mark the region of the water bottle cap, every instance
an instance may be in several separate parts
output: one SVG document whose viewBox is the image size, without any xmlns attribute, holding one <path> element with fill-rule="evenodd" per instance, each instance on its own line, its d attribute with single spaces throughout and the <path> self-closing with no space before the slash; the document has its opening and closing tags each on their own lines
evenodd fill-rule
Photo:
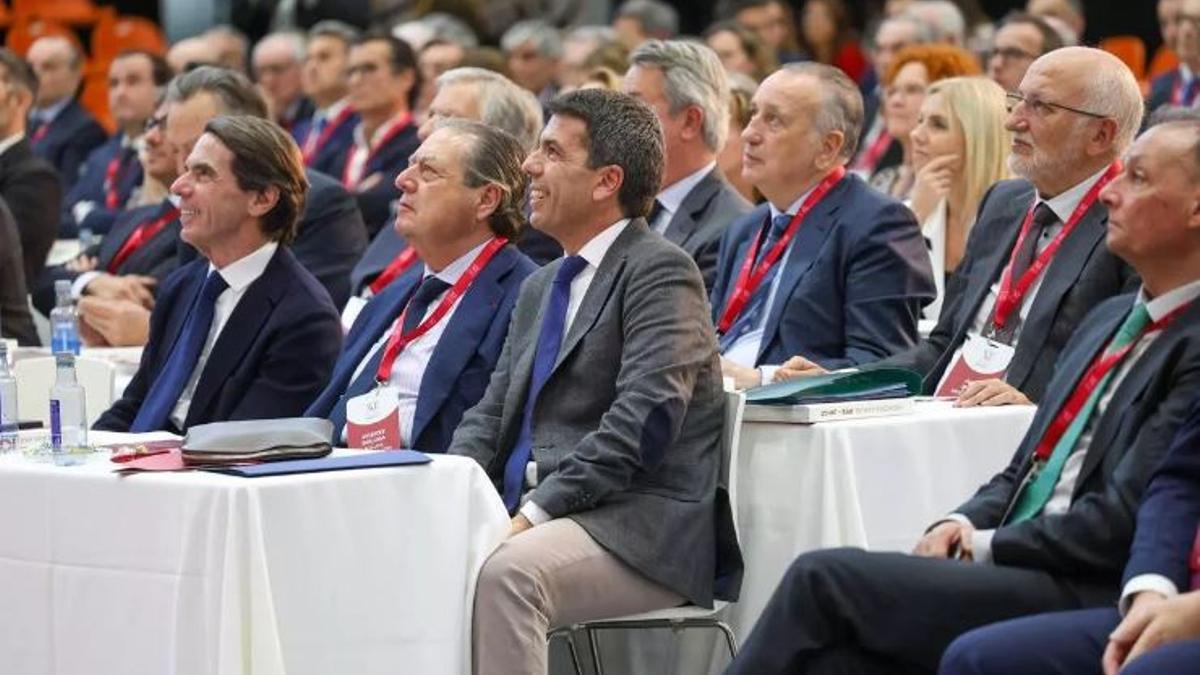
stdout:
<svg viewBox="0 0 1200 675">
<path fill-rule="evenodd" d="M 60 368 L 67 367 L 73 368 L 74 366 L 75 355 L 71 352 L 57 352 L 55 354 L 56 366 Z"/>
</svg>

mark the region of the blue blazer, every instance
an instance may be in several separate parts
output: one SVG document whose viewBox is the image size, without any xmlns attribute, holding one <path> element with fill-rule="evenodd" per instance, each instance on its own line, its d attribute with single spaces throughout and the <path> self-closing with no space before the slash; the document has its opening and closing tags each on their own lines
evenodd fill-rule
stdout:
<svg viewBox="0 0 1200 675">
<path fill-rule="evenodd" d="M 411 447 L 425 452 L 444 453 L 464 413 L 482 398 L 507 336 L 510 316 L 523 281 L 538 267 L 511 244 L 495 255 L 461 300 L 432 355 L 421 382 L 413 425 L 406 440 Z M 345 423 L 346 397 L 355 369 L 369 354 L 373 345 L 390 329 L 423 278 L 423 265 L 414 266 L 367 304 L 347 335 L 345 349 L 337 361 L 332 379 L 306 412 L 306 416 L 328 417 L 334 424 L 334 443 L 339 444 Z"/>
<path fill-rule="evenodd" d="M 381 177 L 369 190 L 353 191 L 369 235 L 372 237 L 384 227 L 391 215 L 391 205 L 401 195 L 394 185 L 395 178 L 408 164 L 409 156 L 421 145 L 417 133 L 418 127 L 414 122 L 383 146 L 370 160 L 364 168 L 362 174 L 364 181 L 376 173 Z M 338 156 L 334 161 L 334 169 L 330 174 L 340 181 L 352 147 L 352 142 L 342 147 Z"/>
<path fill-rule="evenodd" d="M 350 115 L 330 133 L 328 140 L 318 151 L 308 166 L 315 170 L 339 179 L 341 176 L 342 164 L 337 164 L 338 158 L 344 158 L 346 148 L 353 143 L 353 130 L 361 120 L 357 113 Z M 293 128 L 293 135 L 302 149 L 312 123 L 312 117 L 297 122 Z"/>
<path fill-rule="evenodd" d="M 143 180 L 143 170 L 136 153 L 131 148 L 125 153 L 117 173 L 117 187 L 119 202 L 118 209 L 108 209 L 105 205 L 105 194 L 104 181 L 110 161 L 120 153 L 124 134 L 118 131 L 111 138 L 91 152 L 82 166 L 78 177 L 64 199 L 60 217 L 59 238 L 77 238 L 80 229 L 86 228 L 99 235 L 109 232 L 127 200 Z M 88 213 L 83 222 L 76 222 L 72 212 L 75 205 L 83 201 L 95 202 L 97 206 Z"/>
<path fill-rule="evenodd" d="M 108 135 L 95 119 L 80 105 L 77 99 L 72 99 L 51 122 L 45 135 L 38 142 L 33 142 L 32 136 L 36 130 L 35 125 L 30 125 L 28 130 L 34 154 L 49 161 L 58 171 L 65 190 L 69 192 L 79 176 L 81 166 L 91 151 L 103 143 Z"/>
<path fill-rule="evenodd" d="M 900 203 L 872 189 L 856 176 L 847 175 L 807 216 L 786 254 L 786 267 L 773 303 L 768 309 L 764 334 L 755 365 L 779 365 L 791 356 L 802 355 L 831 370 L 876 361 L 914 345 L 918 339 L 917 325 L 922 307 L 932 301 L 936 293 L 928 252 L 913 214 Z M 765 203 L 731 225 L 721 240 L 716 282 L 710 295 L 714 321 L 718 321 L 734 286 L 749 245 L 771 213 Z"/>
<path fill-rule="evenodd" d="M 1175 68 L 1152 79 L 1146 107 L 1148 112 L 1152 112 L 1161 106 L 1171 104 L 1171 96 L 1181 77 L 1180 69 Z"/>
<path fill-rule="evenodd" d="M 183 429 L 209 422 L 298 416 L 330 377 L 342 340 L 339 316 L 324 288 L 297 261 L 288 249 L 280 246 L 262 274 L 246 290 L 213 347 L 196 386 Z M 138 370 L 120 399 L 97 420 L 95 429 L 127 432 L 158 373 L 164 368 L 169 354 L 184 325 L 191 299 L 197 294 L 207 274 L 209 262 L 200 258 L 177 270 L 163 284 L 151 316 L 150 335 Z"/>
</svg>

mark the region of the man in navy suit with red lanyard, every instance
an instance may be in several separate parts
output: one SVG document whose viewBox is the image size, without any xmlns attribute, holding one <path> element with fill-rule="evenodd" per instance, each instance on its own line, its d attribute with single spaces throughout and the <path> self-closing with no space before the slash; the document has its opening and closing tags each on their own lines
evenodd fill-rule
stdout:
<svg viewBox="0 0 1200 675">
<path fill-rule="evenodd" d="M 334 422 L 334 443 L 367 448 L 411 447 L 428 452 L 444 452 L 464 412 L 481 399 L 507 335 L 510 315 L 523 280 L 538 267 L 508 242 L 519 234 L 523 222 L 522 207 L 527 180 L 521 170 L 526 148 L 506 132 L 475 122 L 453 120 L 442 122 L 413 155 L 411 164 L 394 179 L 401 192 L 395 226 L 420 260 L 367 304 L 349 332 L 346 345 L 328 385 L 305 415 L 327 417 Z"/>
<path fill-rule="evenodd" d="M 38 82 L 36 105 L 29 113 L 29 141 L 35 155 L 48 161 L 57 169 L 63 186 L 68 190 L 77 179 L 81 165 L 90 152 L 106 140 L 107 133 L 92 116 L 81 106 L 76 97 L 82 78 L 83 55 L 75 42 L 62 36 L 46 36 L 34 41 L 26 54 L 26 58 L 36 74 Z"/>
<path fill-rule="evenodd" d="M 1147 110 L 1153 111 L 1164 105 L 1190 107 L 1195 104 L 1200 93 L 1200 0 L 1180 0 L 1174 20 L 1176 27 L 1171 36 L 1173 40 L 1168 46 L 1175 52 L 1179 59 L 1179 66 L 1155 78 L 1151 83 L 1150 92 L 1147 98 Z"/>
<path fill-rule="evenodd" d="M 392 204 L 399 195 L 391 179 L 407 165 L 409 157 L 419 144 L 417 123 L 412 114 L 412 107 L 420 87 L 420 76 L 413 51 L 405 42 L 386 34 L 368 34 L 357 41 L 351 48 L 348 61 L 349 103 L 362 119 L 353 131 L 353 139 L 335 164 L 337 178 L 355 196 L 371 237 L 380 230 L 389 217 Z"/>
<path fill-rule="evenodd" d="M 179 269 L 165 281 L 150 322 L 150 336 L 137 372 L 121 398 L 94 424 L 96 429 L 139 432 L 162 430 L 184 432 L 193 425 L 230 420 L 298 416 L 327 380 L 342 342 L 337 313 L 328 294 L 312 275 L 302 268 L 285 245 L 294 237 L 308 189 L 299 148 L 288 134 L 271 122 L 250 116 L 222 116 L 212 119 L 186 159 L 185 171 L 171 188 L 180 198 L 181 238 L 204 256 Z"/>
<path fill-rule="evenodd" d="M 353 131 L 361 120 L 349 103 L 347 96 L 347 80 L 346 71 L 350 47 L 359 37 L 359 32 L 350 26 L 334 20 L 317 22 L 309 31 L 301 79 L 304 94 L 317 106 L 312 117 L 298 122 L 292 131 L 303 152 L 306 166 L 329 175 L 338 176 L 340 167 L 334 165 L 353 140 Z"/>
</svg>

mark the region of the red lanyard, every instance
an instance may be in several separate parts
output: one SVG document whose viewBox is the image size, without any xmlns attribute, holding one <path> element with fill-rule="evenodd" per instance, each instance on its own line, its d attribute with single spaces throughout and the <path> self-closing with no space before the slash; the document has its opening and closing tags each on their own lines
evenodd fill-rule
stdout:
<svg viewBox="0 0 1200 675">
<path fill-rule="evenodd" d="M 353 144 L 347 154 L 346 161 L 343 168 L 342 179 L 343 185 L 348 189 L 353 190 L 359 181 L 363 178 L 362 174 L 366 169 L 379 151 L 385 147 L 411 124 L 412 120 L 411 113 L 406 112 L 404 115 L 392 122 L 379 142 L 372 147 L 369 139 L 367 139 L 369 151 L 365 160 L 361 165 L 358 176 L 352 176 L 352 168 L 355 159 L 363 150 L 357 143 Z"/>
<path fill-rule="evenodd" d="M 1003 273 L 994 312 L 994 325 L 997 330 L 1003 328 L 1014 310 L 1020 307 L 1026 294 L 1052 260 L 1057 251 L 1098 197 L 1099 193 L 1121 170 L 1121 163 L 1118 161 L 1113 163 L 1082 199 L 1062 229 L 1016 282 L 1014 287 L 1012 276 L 1013 264 L 1027 237 L 1030 236 L 1036 200 L 1031 205 L 1024 219 L 1017 242 L 1013 248 L 1009 263 Z"/>
<path fill-rule="evenodd" d="M 886 130 L 882 130 L 860 158 L 855 167 L 858 170 L 866 172 L 873 172 L 878 164 L 884 153 L 894 140 Z"/>
<path fill-rule="evenodd" d="M 407 306 L 395 322 L 392 333 L 388 341 L 376 375 L 377 382 L 384 383 L 389 379 L 393 365 L 400 352 L 410 343 L 426 333 L 441 320 L 468 289 L 496 253 L 500 251 L 508 242 L 506 238 L 498 237 L 492 239 L 475 258 L 466 271 L 449 290 L 432 313 L 410 332 L 402 334 L 405 316 L 408 310 Z"/>
<path fill-rule="evenodd" d="M 117 184 L 117 177 L 122 166 L 123 148 L 118 148 L 117 153 L 107 165 L 104 182 L 105 198 L 105 205 L 110 210 L 119 208 L 119 187 Z"/>
<path fill-rule="evenodd" d="M 355 112 L 347 105 L 334 119 L 325 126 L 319 136 L 314 136 L 310 127 L 303 151 L 303 155 L 306 166 L 311 165 L 317 155 L 327 144 L 332 136 Z"/>
<path fill-rule="evenodd" d="M 1183 93 L 1185 88 L 1183 75 L 1180 73 L 1172 89 L 1171 98 L 1171 104 L 1177 106 L 1182 106 L 1191 105 L 1191 102 L 1185 102 Z"/>
<path fill-rule="evenodd" d="M 718 323 L 719 332 L 724 333 L 728 331 L 755 291 L 780 258 L 799 229 L 804 218 L 844 176 L 846 172 L 844 167 L 840 166 L 828 174 L 809 195 L 792 218 L 784 233 L 756 268 L 754 264 L 761 243 L 759 237 L 755 237 L 748 249 L 734 288 Z"/>
<path fill-rule="evenodd" d="M 1035 462 L 1044 462 L 1049 458 L 1058 442 L 1079 413 L 1096 388 L 1116 365 L 1124 359 L 1145 334 L 1164 329 L 1192 304 L 1189 302 L 1177 308 L 1165 316 L 1147 326 L 1125 346 L 1113 352 L 1106 351 L 1093 361 L 1062 408 L 1049 426 L 1036 448 L 1034 456 Z"/>
<path fill-rule="evenodd" d="M 48 132 L 50 124 L 49 122 L 44 122 L 36 129 L 30 141 L 35 144 L 44 139 Z"/>
<path fill-rule="evenodd" d="M 418 258 L 416 251 L 410 247 L 408 247 L 396 256 L 394 259 L 369 286 L 372 295 L 376 295 L 385 288 L 401 274 L 411 266 Z"/>
<path fill-rule="evenodd" d="M 115 274 L 125 260 L 157 235 L 171 222 L 178 218 L 180 211 L 178 207 L 173 207 L 160 217 L 152 221 L 140 223 L 122 245 L 107 267 L 109 274 Z"/>
</svg>

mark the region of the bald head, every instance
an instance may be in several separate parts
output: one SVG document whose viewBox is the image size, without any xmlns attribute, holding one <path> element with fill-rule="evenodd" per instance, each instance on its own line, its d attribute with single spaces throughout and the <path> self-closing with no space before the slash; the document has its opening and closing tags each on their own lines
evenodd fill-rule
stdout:
<svg viewBox="0 0 1200 675">
<path fill-rule="evenodd" d="M 1083 109 L 1107 116 L 1116 126 L 1113 147 L 1113 160 L 1127 150 L 1141 125 L 1144 112 L 1144 106 L 1139 84 L 1130 69 L 1117 57 L 1103 50 L 1086 47 L 1065 47 L 1045 54 L 1031 65 L 1030 72 L 1037 66 L 1048 77 L 1057 78 L 1064 89 L 1078 92 Z"/>
<path fill-rule="evenodd" d="M 26 57 L 38 78 L 38 92 L 35 104 L 39 107 L 50 106 L 74 95 L 78 88 L 82 78 L 81 55 L 74 43 L 66 38 L 58 36 L 49 36 L 37 39 L 31 46 Z"/>
<path fill-rule="evenodd" d="M 202 36 L 194 36 L 178 41 L 167 52 L 166 59 L 173 73 L 180 74 L 197 65 L 216 63 L 216 56 L 213 46 L 209 44 L 208 39 Z"/>
</svg>

